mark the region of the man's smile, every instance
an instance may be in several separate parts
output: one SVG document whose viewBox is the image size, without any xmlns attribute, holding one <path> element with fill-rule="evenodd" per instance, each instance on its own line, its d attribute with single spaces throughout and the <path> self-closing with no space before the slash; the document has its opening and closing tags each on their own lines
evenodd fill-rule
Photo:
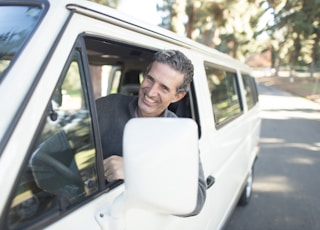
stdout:
<svg viewBox="0 0 320 230">
<path fill-rule="evenodd" d="M 150 97 L 148 97 L 144 92 L 143 97 L 143 103 L 147 105 L 148 106 L 152 106 L 158 102 Z"/>
</svg>

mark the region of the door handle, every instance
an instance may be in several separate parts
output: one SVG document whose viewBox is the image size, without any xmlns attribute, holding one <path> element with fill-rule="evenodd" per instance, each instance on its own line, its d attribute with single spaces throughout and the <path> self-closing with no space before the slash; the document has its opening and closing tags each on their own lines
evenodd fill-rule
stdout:
<svg viewBox="0 0 320 230">
<path fill-rule="evenodd" d="M 207 188 L 208 190 L 215 182 L 215 178 L 212 176 L 208 176 L 206 180 Z"/>
</svg>

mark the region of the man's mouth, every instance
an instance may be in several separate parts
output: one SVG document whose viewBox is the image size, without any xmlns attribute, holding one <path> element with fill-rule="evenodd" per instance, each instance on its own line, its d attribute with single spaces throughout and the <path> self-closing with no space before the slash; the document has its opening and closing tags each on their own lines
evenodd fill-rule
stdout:
<svg viewBox="0 0 320 230">
<path fill-rule="evenodd" d="M 153 99 L 149 97 L 145 94 L 144 93 L 143 101 L 146 105 L 151 106 L 157 103 L 156 102 L 154 99 Z"/>
</svg>

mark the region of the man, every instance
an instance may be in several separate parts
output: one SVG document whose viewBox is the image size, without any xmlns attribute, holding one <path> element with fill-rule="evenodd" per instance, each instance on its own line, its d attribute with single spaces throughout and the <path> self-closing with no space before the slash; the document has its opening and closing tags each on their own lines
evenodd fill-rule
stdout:
<svg viewBox="0 0 320 230">
<path fill-rule="evenodd" d="M 145 75 L 140 87 L 138 97 L 127 96 L 118 94 L 112 94 L 97 100 L 97 106 L 99 122 L 102 139 L 102 144 L 104 156 L 104 162 L 105 178 L 109 183 L 120 179 L 124 179 L 124 174 L 122 154 L 122 142 L 124 126 L 128 120 L 134 117 L 177 117 L 174 113 L 168 110 L 169 104 L 176 102 L 183 98 L 186 94 L 187 89 L 193 77 L 193 66 L 190 60 L 184 54 L 179 51 L 171 50 L 166 50 L 155 53 L 153 61 L 147 68 Z M 206 186 L 201 163 L 199 161 L 199 178 L 198 201 L 197 207 L 190 215 L 195 215 L 199 213 L 204 203 L 206 195 Z"/>
</svg>

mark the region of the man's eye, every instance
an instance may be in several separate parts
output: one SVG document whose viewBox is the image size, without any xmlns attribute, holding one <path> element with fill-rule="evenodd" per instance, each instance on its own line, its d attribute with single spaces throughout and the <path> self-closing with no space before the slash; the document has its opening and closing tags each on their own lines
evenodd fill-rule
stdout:
<svg viewBox="0 0 320 230">
<path fill-rule="evenodd" d="M 165 90 L 163 91 L 169 92 L 169 88 L 165 86 L 160 87 L 163 89 L 161 90 Z"/>
</svg>

